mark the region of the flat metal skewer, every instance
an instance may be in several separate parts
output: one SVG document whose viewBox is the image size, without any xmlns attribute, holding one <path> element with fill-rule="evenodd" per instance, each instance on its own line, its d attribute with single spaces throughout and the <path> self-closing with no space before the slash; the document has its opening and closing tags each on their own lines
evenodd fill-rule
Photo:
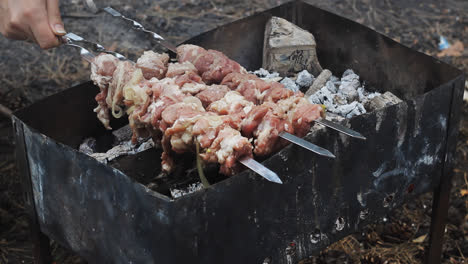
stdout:
<svg viewBox="0 0 468 264">
<path fill-rule="evenodd" d="M 239 159 L 238 160 L 239 162 L 245 166 L 258 174 L 269 181 L 276 183 L 281 184 L 283 183 L 277 174 L 261 164 L 252 158 L 248 157 L 245 158 Z"/>
<path fill-rule="evenodd" d="M 314 121 L 317 123 L 333 129 L 337 131 L 358 139 L 366 140 L 366 137 L 365 137 L 361 134 L 360 133 L 342 125 L 335 123 L 326 119 L 318 119 Z"/>
<path fill-rule="evenodd" d="M 328 150 L 314 144 L 301 138 L 289 133 L 285 132 L 281 132 L 279 135 L 280 137 L 289 141 L 297 145 L 313 152 L 317 154 L 331 158 L 335 158 L 335 155 Z"/>
<path fill-rule="evenodd" d="M 116 10 L 111 7 L 106 7 L 102 9 L 102 10 L 115 17 L 118 17 L 130 23 L 134 29 L 141 31 L 148 34 L 163 46 L 169 50 L 175 53 L 177 53 L 177 51 L 176 46 L 169 42 L 164 39 L 163 37 L 156 33 L 152 31 L 145 29 L 142 24 L 132 19 L 126 17 Z"/>
<path fill-rule="evenodd" d="M 89 41 L 74 33 L 70 32 L 63 36 L 62 35 L 62 40 L 63 40 L 65 44 L 72 46 L 79 47 L 86 49 L 96 53 L 105 53 L 113 55 L 119 59 L 120 60 L 127 60 L 127 58 L 123 55 L 119 53 L 105 49 L 103 46 L 97 43 Z"/>
<path fill-rule="evenodd" d="M 93 63 L 95 56 L 94 54 L 87 49 L 81 46 L 82 45 L 75 44 L 73 40 L 67 36 L 68 34 L 66 35 L 61 37 L 62 41 L 64 44 L 65 45 L 75 47 L 80 49 L 80 55 L 82 58 L 90 63 Z"/>
</svg>

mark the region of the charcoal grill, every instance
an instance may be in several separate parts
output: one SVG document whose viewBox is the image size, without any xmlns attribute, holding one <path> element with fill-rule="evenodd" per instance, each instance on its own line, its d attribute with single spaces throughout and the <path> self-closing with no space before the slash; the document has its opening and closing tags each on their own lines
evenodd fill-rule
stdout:
<svg viewBox="0 0 468 264">
<path fill-rule="evenodd" d="M 271 183 L 246 171 L 217 183 L 206 189 L 175 199 L 149 189 L 142 184 L 146 178 L 159 172 L 159 152 L 154 149 L 118 160 L 112 166 L 99 163 L 76 149 L 85 137 L 108 137 L 110 132 L 104 130 L 92 110 L 98 89 L 89 81 L 49 97 L 15 113 L 13 118 L 19 167 L 23 178 L 28 207 L 32 222 L 36 261 L 45 263 L 49 260 L 48 243 L 51 238 L 93 263 L 294 263 L 315 254 L 331 243 L 359 230 L 366 224 L 382 221 L 386 214 L 406 200 L 427 191 L 435 191 L 428 263 L 439 262 L 449 195 L 464 81 L 463 73 L 451 66 L 402 45 L 366 27 L 297 0 L 220 27 L 191 39 L 187 42 L 222 51 L 250 70 L 261 68 L 264 26 L 271 16 L 282 17 L 313 33 L 317 42 L 319 60 L 324 68 L 330 69 L 337 74 L 349 68 L 354 69 L 371 88 L 381 92 L 390 91 L 405 100 L 401 103 L 346 120 L 345 124 L 367 136 L 367 141 L 354 140 L 323 128 L 308 135 L 305 139 L 331 150 L 337 156 L 334 160 L 322 158 L 292 144 L 264 161 L 264 165 L 278 173 L 284 185 Z M 114 129 L 124 125 L 122 121 L 112 120 Z"/>
</svg>

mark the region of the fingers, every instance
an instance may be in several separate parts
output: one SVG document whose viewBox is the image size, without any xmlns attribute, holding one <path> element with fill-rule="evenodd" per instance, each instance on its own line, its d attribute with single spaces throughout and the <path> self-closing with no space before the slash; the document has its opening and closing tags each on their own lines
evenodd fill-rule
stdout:
<svg viewBox="0 0 468 264">
<path fill-rule="evenodd" d="M 47 8 L 48 19 L 50 27 L 55 34 L 60 36 L 66 34 L 62 20 L 59 8 L 59 0 L 46 0 Z"/>
<path fill-rule="evenodd" d="M 37 43 L 41 48 L 46 49 L 57 46 L 61 43 L 57 37 L 59 35 L 64 35 L 65 33 L 59 10 L 59 0 L 0 0 L 0 32 L 7 37 L 12 39 L 32 41 Z"/>
<path fill-rule="evenodd" d="M 41 48 L 47 49 L 60 45 L 59 41 L 55 34 L 52 30 L 49 24 L 47 12 L 45 5 L 43 8 L 39 8 L 35 10 L 32 14 L 27 17 L 30 22 L 30 27 L 34 37 Z"/>
</svg>

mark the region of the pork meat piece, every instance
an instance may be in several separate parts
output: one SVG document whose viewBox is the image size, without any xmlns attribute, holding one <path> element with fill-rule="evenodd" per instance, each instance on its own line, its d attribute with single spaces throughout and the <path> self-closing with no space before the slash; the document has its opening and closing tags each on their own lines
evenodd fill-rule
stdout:
<svg viewBox="0 0 468 264">
<path fill-rule="evenodd" d="M 165 78 L 161 80 L 154 79 L 150 80 L 150 82 L 152 85 L 151 91 L 152 95 L 152 101 L 148 107 L 148 111 L 151 116 L 151 124 L 155 129 L 159 130 L 161 119 L 162 112 L 169 106 L 183 101 L 185 95 L 180 91 L 179 86 L 175 84 L 173 79 L 169 78 Z"/>
<path fill-rule="evenodd" d="M 96 95 L 95 99 L 98 104 L 98 106 L 92 110 L 97 114 L 97 116 L 98 120 L 103 124 L 106 129 L 110 130 L 112 129 L 110 125 L 110 118 L 108 106 L 105 99 L 107 95 L 107 89 L 109 88 L 105 88 L 101 89 L 101 92 Z"/>
<path fill-rule="evenodd" d="M 200 47 L 193 45 L 182 45 L 177 48 L 178 58 L 178 62 L 183 62 L 188 61 L 192 63 L 198 71 L 202 78 L 205 83 L 209 84 L 216 83 L 220 83 L 225 76 L 230 73 L 235 72 L 242 73 L 246 73 L 246 70 L 236 62 L 231 60 L 221 52 L 214 50 L 206 50 Z"/>
<path fill-rule="evenodd" d="M 198 71 L 193 64 L 187 61 L 186 62 L 180 63 L 170 63 L 168 69 L 166 76 L 168 78 L 174 78 L 176 84 L 180 86 L 181 87 L 185 85 L 187 83 L 203 83 L 202 79 L 198 73 Z"/>
<path fill-rule="evenodd" d="M 183 75 L 189 73 L 193 73 L 198 74 L 198 71 L 192 63 L 188 61 L 184 61 L 184 62 L 173 63 L 169 63 L 168 68 L 166 75 L 166 77 L 171 78 L 172 78 Z"/>
<path fill-rule="evenodd" d="M 109 84 L 111 83 L 113 74 L 117 67 L 119 61 L 116 57 L 109 54 L 101 54 L 96 57 L 91 65 L 91 75 L 90 77 L 94 84 L 99 87 L 100 91 L 96 96 L 95 99 L 98 105 L 93 111 L 97 113 L 97 117 L 106 129 L 111 129 L 110 124 L 110 120 L 109 107 L 106 102 L 108 91 Z"/>
<path fill-rule="evenodd" d="M 192 95 L 196 95 L 201 92 L 210 87 L 203 83 L 191 82 L 186 82 L 188 83 L 184 83 L 181 87 L 181 91 L 185 94 Z"/>
<path fill-rule="evenodd" d="M 190 118 L 205 112 L 205 110 L 202 105 L 201 101 L 197 98 L 192 96 L 188 96 L 184 98 L 183 97 L 183 101 L 178 103 L 167 106 L 162 112 L 161 115 L 162 121 L 161 119 L 159 130 L 163 131 L 172 126 L 177 120 L 186 118 Z"/>
<path fill-rule="evenodd" d="M 177 58 L 178 62 L 182 63 L 184 62 L 188 62 L 192 63 L 196 61 L 198 57 L 206 52 L 207 51 L 203 48 L 195 45 L 188 44 L 184 44 L 177 47 Z"/>
<path fill-rule="evenodd" d="M 283 99 L 286 99 L 294 95 L 294 92 L 290 90 L 285 88 L 282 84 L 275 82 L 271 82 L 271 84 L 270 88 L 264 91 L 260 99 L 263 102 L 276 102 Z"/>
<path fill-rule="evenodd" d="M 141 57 L 137 60 L 136 67 L 141 69 L 143 73 L 144 78 L 148 80 L 154 78 L 160 79 L 164 78 L 168 69 L 168 64 L 169 58 L 168 54 L 164 53 L 156 53 L 152 51 L 145 51 Z"/>
<path fill-rule="evenodd" d="M 239 167 L 237 160 L 243 157 L 252 157 L 252 146 L 248 139 L 240 134 L 240 132 L 230 127 L 226 127 L 220 130 L 216 138 L 208 149 L 206 149 L 205 153 L 200 154 L 203 160 L 210 163 L 217 163 L 221 165 L 220 169 L 220 173 L 227 175 L 231 175 L 238 171 Z"/>
<path fill-rule="evenodd" d="M 254 105 L 253 103 L 245 99 L 239 92 L 235 91 L 229 91 L 220 99 L 210 104 L 207 109 L 209 111 L 215 112 L 221 115 L 226 115 L 230 114 L 234 115 L 237 114 L 241 115 L 241 119 L 245 117 L 251 110 Z"/>
<path fill-rule="evenodd" d="M 210 104 L 219 100 L 223 98 L 230 90 L 227 86 L 221 85 L 211 85 L 202 90 L 195 95 L 196 97 L 200 99 L 204 107 L 207 108 Z"/>
<path fill-rule="evenodd" d="M 285 146 L 288 142 L 280 138 L 279 134 L 284 131 L 292 134 L 294 131 L 292 124 L 286 119 L 279 116 L 275 114 L 273 110 L 268 111 L 259 124 L 257 128 L 253 133 L 255 138 L 254 143 L 254 154 L 260 156 L 264 156 L 269 155 Z"/>
<path fill-rule="evenodd" d="M 111 112 L 114 117 L 119 118 L 124 114 L 122 107 L 124 98 L 123 93 L 123 89 L 133 78 L 133 83 L 134 82 L 139 82 L 139 80 L 134 80 L 136 78 L 142 78 L 141 71 L 136 71 L 135 66 L 131 62 L 127 61 L 120 61 L 116 69 L 113 74 L 112 80 L 109 87 L 106 99 L 106 103 L 110 108 Z"/>
<path fill-rule="evenodd" d="M 91 75 L 90 79 L 92 80 L 94 84 L 100 88 L 107 88 L 112 80 L 113 73 L 116 69 L 119 62 L 119 59 L 112 55 L 108 54 L 101 54 L 96 57 L 91 65 Z"/>
<path fill-rule="evenodd" d="M 317 104 L 312 104 L 306 98 L 301 97 L 301 98 L 292 112 L 292 123 L 294 128 L 294 132 L 296 136 L 302 137 L 306 135 L 309 131 L 313 121 L 318 119 L 324 116 L 324 110 L 322 106 Z"/>
</svg>

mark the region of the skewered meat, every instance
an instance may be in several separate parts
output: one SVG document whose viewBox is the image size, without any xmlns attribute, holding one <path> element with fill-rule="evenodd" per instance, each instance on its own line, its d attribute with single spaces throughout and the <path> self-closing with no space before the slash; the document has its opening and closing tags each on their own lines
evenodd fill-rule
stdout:
<svg viewBox="0 0 468 264">
<path fill-rule="evenodd" d="M 186 74 L 193 73 L 198 75 L 198 71 L 192 63 L 188 61 L 183 61 L 185 62 L 177 63 L 169 63 L 167 72 L 166 77 L 171 78 L 182 75 Z"/>
<path fill-rule="evenodd" d="M 251 74 L 229 73 L 231 74 L 226 75 L 220 84 L 227 85 L 231 89 L 237 91 L 243 95 L 246 99 L 256 104 L 269 101 L 275 102 L 282 99 L 288 98 L 294 94 L 291 90 L 285 89 L 283 85 L 277 82 L 269 82 L 261 79 L 255 75 Z"/>
<path fill-rule="evenodd" d="M 185 62 L 191 62 L 198 71 L 205 83 L 209 84 L 221 82 L 226 75 L 230 73 L 247 73 L 245 69 L 236 62 L 230 59 L 221 52 L 214 50 L 206 50 L 198 46 L 188 44 L 182 45 L 177 48 L 177 53 L 178 61 L 182 63 Z"/>
<path fill-rule="evenodd" d="M 233 175 L 237 170 L 237 166 L 240 166 L 236 162 L 238 158 L 245 157 L 252 157 L 252 148 L 251 144 L 247 138 L 242 136 L 240 132 L 230 127 L 226 127 L 221 130 L 216 138 L 206 152 L 200 155 L 205 161 L 214 163 L 215 161 L 221 165 L 220 169 L 220 173 L 227 175 Z"/>
<path fill-rule="evenodd" d="M 178 58 L 180 63 L 169 63 L 165 75 L 159 75 L 147 80 L 145 74 L 148 70 L 128 62 L 117 62 L 113 64 L 111 59 L 100 58 L 106 66 L 94 67 L 95 81 L 101 88 L 101 93 L 97 97 L 101 109 L 112 109 L 113 116 L 120 117 L 125 107 L 133 133 L 133 140 L 143 136 L 152 136 L 155 142 L 160 141 L 164 151 L 162 155 L 163 170 L 170 172 L 174 167 L 174 162 L 171 157 L 172 152 L 180 153 L 194 150 L 197 143 L 201 146 L 201 158 L 206 162 L 219 163 L 221 172 L 229 175 L 237 170 L 237 159 L 244 156 L 250 157 L 254 154 L 261 156 L 268 155 L 287 144 L 278 135 L 284 131 L 303 137 L 309 131 L 310 122 L 320 117 L 323 113 L 321 106 L 310 104 L 300 92 L 295 93 L 287 89 L 280 83 L 264 81 L 252 74 L 247 74 L 245 70 L 220 52 L 208 50 L 192 45 L 183 45 L 178 48 Z M 164 58 L 164 56 L 146 52 L 144 56 L 155 58 Z M 157 67 L 165 65 L 162 61 Z"/>
<path fill-rule="evenodd" d="M 112 80 L 109 86 L 106 99 L 106 103 L 110 108 L 111 112 L 114 117 L 119 118 L 123 116 L 124 112 L 121 106 L 123 105 L 123 90 L 124 86 L 128 84 L 130 80 L 134 79 L 134 73 L 137 75 L 136 80 L 133 80 L 133 82 L 140 82 L 142 77 L 141 71 L 136 69 L 134 65 L 128 61 L 119 61 L 118 65 L 113 74 Z"/>
<path fill-rule="evenodd" d="M 113 78 L 113 74 L 117 67 L 119 60 L 114 56 L 107 54 L 102 54 L 97 57 L 91 65 L 91 77 L 90 77 L 94 84 L 100 88 L 100 92 L 96 95 L 95 99 L 99 105 L 93 111 L 97 113 L 98 120 L 99 119 L 106 129 L 111 129 L 110 125 L 108 104 L 106 103 L 106 99 L 108 95 L 108 88 Z"/>
<path fill-rule="evenodd" d="M 212 103 L 219 100 L 224 97 L 226 93 L 230 91 L 230 90 L 227 86 L 221 85 L 212 85 L 207 87 L 207 88 L 196 94 L 196 97 L 200 99 L 202 103 L 205 108 L 209 106 Z"/>
<path fill-rule="evenodd" d="M 166 53 L 159 54 L 152 51 L 145 51 L 141 57 L 137 60 L 136 67 L 141 69 L 143 73 L 144 78 L 147 79 L 156 78 L 160 79 L 164 78 L 168 69 L 168 65 L 169 57 Z"/>
</svg>

